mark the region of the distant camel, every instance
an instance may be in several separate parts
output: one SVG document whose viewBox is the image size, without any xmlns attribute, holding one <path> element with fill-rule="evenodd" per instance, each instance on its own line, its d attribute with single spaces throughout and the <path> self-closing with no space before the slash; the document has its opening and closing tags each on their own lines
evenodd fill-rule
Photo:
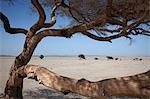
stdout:
<svg viewBox="0 0 150 99">
<path fill-rule="evenodd" d="M 105 57 L 109 60 L 113 60 L 113 57 L 109 56 L 107 56 Z"/>
<path fill-rule="evenodd" d="M 84 54 L 80 54 L 77 56 L 81 59 L 86 59 Z"/>
</svg>

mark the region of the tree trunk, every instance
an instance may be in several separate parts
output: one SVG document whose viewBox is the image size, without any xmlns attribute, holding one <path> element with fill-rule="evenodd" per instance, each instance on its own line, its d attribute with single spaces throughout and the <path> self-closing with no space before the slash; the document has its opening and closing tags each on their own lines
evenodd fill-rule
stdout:
<svg viewBox="0 0 150 99">
<path fill-rule="evenodd" d="M 19 99 L 23 99 L 22 91 L 23 87 L 23 78 L 20 78 L 14 75 L 10 75 L 10 76 L 6 84 L 5 91 L 5 98 L 8 99 L 17 99 L 15 98 Z"/>
<path fill-rule="evenodd" d="M 21 74 L 20 76 L 17 72 L 17 70 L 20 68 L 25 66 L 23 65 L 25 65 L 29 62 L 36 47 L 38 43 L 39 41 L 40 43 L 40 39 L 39 39 L 36 37 L 32 37 L 29 41 L 27 37 L 24 45 L 24 48 L 21 54 L 17 56 L 14 62 L 14 66 L 13 64 L 10 70 L 10 76 L 6 84 L 5 91 L 5 97 L 10 98 L 14 98 L 14 99 L 18 98 L 21 99 L 23 98 L 22 93 L 23 83 L 23 79 L 24 75 Z"/>
<path fill-rule="evenodd" d="M 6 82 L 6 86 L 5 86 L 5 97 L 6 99 L 10 99 L 11 98 L 11 99 L 16 99 L 17 98 L 17 99 L 23 99 L 22 90 L 23 89 L 23 77 L 17 73 L 18 68 L 21 68 L 23 65 L 26 65 L 28 62 L 30 60 L 29 57 L 26 57 L 26 58 L 22 56 L 23 58 L 22 59 L 20 58 L 19 59 L 21 59 L 21 61 L 20 60 L 18 60 L 18 58 L 16 57 L 15 62 L 17 62 L 17 64 L 16 65 L 12 65 L 11 69 L 10 69 L 10 75 L 9 75 L 9 79 L 7 80 L 7 82 Z M 26 63 L 25 62 L 23 63 L 22 60 L 25 58 L 25 59 L 29 59 L 28 61 L 26 61 Z M 22 54 L 21 53 L 19 57 L 21 57 Z M 18 67 L 18 65 L 21 66 L 21 67 Z M 19 64 L 20 61 L 20 64 Z"/>
<path fill-rule="evenodd" d="M 22 91 L 23 87 L 23 77 L 22 77 L 19 75 L 18 74 L 16 71 L 17 71 L 19 67 L 15 66 L 17 65 L 12 65 L 11 70 L 10 68 L 10 73 L 9 78 L 6 83 L 5 90 L 5 98 L 8 99 L 23 99 Z M 15 61 L 18 61 L 16 57 Z"/>
</svg>

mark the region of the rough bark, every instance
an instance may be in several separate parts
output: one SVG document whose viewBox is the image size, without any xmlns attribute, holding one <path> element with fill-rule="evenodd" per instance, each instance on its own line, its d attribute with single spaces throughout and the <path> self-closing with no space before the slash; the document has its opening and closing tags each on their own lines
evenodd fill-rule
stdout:
<svg viewBox="0 0 150 99">
<path fill-rule="evenodd" d="M 92 82 L 85 79 L 81 79 L 79 80 L 62 76 L 55 73 L 43 67 L 39 67 L 38 65 L 27 65 L 25 66 L 20 68 L 17 72 L 21 77 L 25 77 L 28 76 L 28 77 L 36 80 L 41 84 L 50 88 L 52 88 L 65 94 L 71 92 L 85 96 L 89 97 L 98 98 L 106 98 L 112 96 L 127 96 L 143 98 L 150 98 L 150 70 L 144 73 L 139 74 L 131 76 L 116 78 L 112 78 L 99 81 L 95 82 Z"/>
<path fill-rule="evenodd" d="M 20 55 L 16 57 L 15 61 L 11 68 L 10 72 L 10 76 L 6 84 L 5 91 L 5 96 L 11 98 L 11 97 L 16 98 L 21 98 L 19 99 L 23 98 L 22 95 L 23 82 L 23 78 L 16 73 L 17 70 L 24 65 L 25 65 L 29 62 L 36 47 L 38 43 L 39 41 L 40 43 L 40 39 L 36 38 L 38 37 L 35 37 L 31 38 L 31 39 L 27 41 L 27 45 L 26 42 L 23 50 L 23 51 Z"/>
<path fill-rule="evenodd" d="M 120 20 L 114 17 L 110 17 L 112 6 L 112 0 L 108 0 L 108 5 L 106 10 L 110 10 L 105 17 L 99 17 L 94 20 L 84 23 L 79 24 L 75 26 L 70 27 L 63 29 L 53 29 L 49 28 L 53 26 L 56 22 L 56 18 L 55 13 L 58 7 L 60 6 L 68 9 L 74 19 L 75 17 L 72 13 L 73 10 L 79 14 L 76 9 L 66 4 L 65 4 L 64 0 L 61 1 L 63 2 L 57 2 L 57 0 L 54 0 L 55 2 L 53 7 L 51 11 L 51 22 L 47 23 L 45 23 L 46 17 L 46 15 L 43 8 L 39 2 L 38 0 L 31 0 L 31 2 L 36 9 L 39 15 L 37 22 L 27 30 L 22 28 L 12 28 L 10 25 L 8 18 L 1 12 L 0 13 L 0 18 L 4 25 L 5 31 L 11 34 L 23 33 L 26 37 L 23 50 L 16 58 L 13 65 L 12 66 L 10 72 L 10 76 L 6 84 L 5 91 L 5 98 L 12 98 L 16 99 L 17 98 L 22 99 L 23 78 L 29 73 L 33 73 L 34 78 L 38 78 L 36 79 L 45 85 L 48 86 L 65 93 L 72 92 L 83 95 L 93 97 L 103 97 L 103 93 L 107 96 L 116 95 L 131 95 L 132 92 L 134 97 L 135 96 L 147 97 L 150 94 L 149 89 L 149 75 L 145 74 L 142 74 L 129 77 L 127 81 L 126 78 L 115 79 L 111 79 L 95 82 L 91 82 L 84 79 L 78 80 L 77 80 L 70 78 L 61 76 L 50 71 L 45 68 L 40 67 L 36 66 L 26 66 L 29 61 L 30 60 L 35 49 L 39 42 L 45 37 L 50 36 L 54 36 L 70 38 L 73 34 L 81 32 L 80 33 L 92 39 L 99 41 L 107 41 L 111 42 L 111 40 L 116 39 L 122 37 L 130 38 L 129 35 L 139 35 L 137 34 L 150 36 L 150 32 L 138 27 L 138 26 L 147 22 L 150 20 L 146 21 L 145 19 L 148 14 L 148 10 L 144 11 L 141 17 L 137 19 L 137 20 L 130 24 L 128 24 L 122 20 Z M 111 33 L 113 35 L 103 36 L 99 36 L 95 34 L 88 31 L 96 28 L 98 28 L 102 31 Z M 112 30 L 98 26 L 102 24 L 106 24 L 117 25 L 120 27 L 115 30 Z M 115 84 L 119 86 L 115 87 Z M 84 20 L 86 19 L 83 15 Z M 42 29 L 44 28 L 48 28 L 49 29 Z M 131 93 L 128 92 L 130 91 Z"/>
<path fill-rule="evenodd" d="M 18 99 L 16 98 L 21 99 L 23 98 L 22 92 L 23 86 L 23 78 L 19 78 L 18 76 L 14 75 L 10 75 L 10 76 L 6 84 L 5 91 L 5 96 L 4 94 L 5 99 Z"/>
</svg>

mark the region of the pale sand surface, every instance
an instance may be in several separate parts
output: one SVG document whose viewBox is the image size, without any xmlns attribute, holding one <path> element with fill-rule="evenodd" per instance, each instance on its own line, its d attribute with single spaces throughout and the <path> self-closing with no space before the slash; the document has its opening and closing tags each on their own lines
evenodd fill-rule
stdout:
<svg viewBox="0 0 150 99">
<path fill-rule="evenodd" d="M 136 57 L 118 57 L 122 60 L 108 60 L 104 57 L 100 57 L 96 56 L 100 59 L 96 60 L 94 60 L 94 55 L 93 57 L 89 56 L 88 55 L 86 60 L 81 60 L 77 57 L 45 57 L 45 58 L 41 60 L 41 59 L 37 57 L 33 57 L 29 63 L 30 64 L 35 64 L 43 66 L 54 72 L 59 74 L 60 75 L 69 77 L 77 79 L 85 78 L 91 81 L 96 81 L 104 79 L 118 77 L 131 75 L 144 72 L 150 69 L 150 57 L 137 57 L 143 59 L 142 61 L 132 60 Z M 50 90 L 42 85 L 38 84 L 38 82 L 32 80 L 26 79 L 24 81 L 24 99 L 81 99 L 86 98 L 78 95 L 73 94 L 65 95 L 61 94 L 63 93 L 52 91 L 54 90 Z M 3 93 L 6 81 L 8 78 L 8 73 L 12 63 L 13 63 L 14 59 L 14 57 L 0 57 L 0 93 Z M 118 98 L 113 98 L 116 99 Z"/>
</svg>

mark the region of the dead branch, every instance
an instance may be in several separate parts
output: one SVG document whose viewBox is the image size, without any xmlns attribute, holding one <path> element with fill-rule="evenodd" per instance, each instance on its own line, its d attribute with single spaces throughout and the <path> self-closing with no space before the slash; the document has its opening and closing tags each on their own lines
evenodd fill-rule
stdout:
<svg viewBox="0 0 150 99">
<path fill-rule="evenodd" d="M 79 80 L 62 76 L 59 75 L 43 67 L 41 67 L 37 65 L 27 65 L 18 69 L 17 73 L 21 76 L 19 77 L 25 77 L 30 74 L 30 78 L 37 80 L 40 84 L 44 84 L 43 85 L 61 92 L 66 93 L 64 94 L 71 92 L 89 97 L 97 98 L 97 97 L 101 98 L 102 97 L 108 99 L 105 97 L 116 96 L 125 96 L 138 97 L 142 98 L 145 97 L 150 98 L 150 70 L 144 73 L 139 74 L 131 76 L 116 78 L 112 78 L 99 81 L 95 82 L 92 82 L 85 79 L 81 79 Z"/>
</svg>

